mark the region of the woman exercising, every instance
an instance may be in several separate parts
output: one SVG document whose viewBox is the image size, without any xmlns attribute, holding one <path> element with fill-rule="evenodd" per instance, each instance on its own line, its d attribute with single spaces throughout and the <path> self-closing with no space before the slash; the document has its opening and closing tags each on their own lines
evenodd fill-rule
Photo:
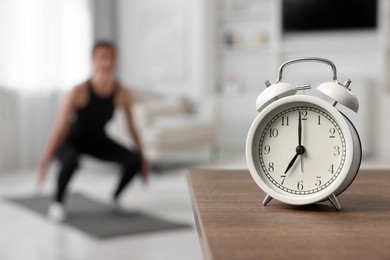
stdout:
<svg viewBox="0 0 390 260">
<path fill-rule="evenodd" d="M 132 113 L 132 93 L 125 87 L 119 84 L 115 79 L 116 57 L 116 47 L 110 42 L 98 42 L 94 45 L 92 56 L 94 71 L 91 79 L 73 88 L 64 98 L 54 130 L 39 164 L 38 179 L 38 190 L 40 190 L 44 180 L 49 163 L 54 156 L 60 163 L 60 169 L 53 203 L 49 206 L 48 214 L 54 221 L 63 221 L 67 218 L 64 206 L 67 186 L 78 166 L 78 159 L 81 154 L 88 154 L 102 160 L 116 162 L 122 166 L 122 175 L 112 198 L 115 205 L 124 189 L 138 172 L 142 172 L 142 178 L 146 183 L 148 174 L 148 165 L 144 156 L 139 136 L 134 124 Z M 112 116 L 115 108 L 124 108 L 128 124 L 128 128 L 137 146 L 137 151 L 131 151 L 110 139 L 106 134 L 104 128 L 106 123 Z"/>
</svg>

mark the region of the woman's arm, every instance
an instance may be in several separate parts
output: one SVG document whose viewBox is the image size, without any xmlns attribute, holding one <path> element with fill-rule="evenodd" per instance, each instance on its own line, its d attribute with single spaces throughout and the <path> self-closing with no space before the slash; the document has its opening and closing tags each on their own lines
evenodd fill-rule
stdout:
<svg viewBox="0 0 390 260">
<path fill-rule="evenodd" d="M 131 92 L 124 87 L 121 88 L 122 92 L 123 90 L 123 95 L 121 95 L 123 98 L 123 104 L 127 121 L 127 125 L 130 133 L 137 147 L 137 151 L 141 158 L 142 162 L 141 168 L 141 172 L 143 179 L 146 184 L 147 181 L 149 172 L 149 168 L 144 152 L 142 143 L 137 129 L 136 126 L 133 114 L 133 97 Z"/>
<path fill-rule="evenodd" d="M 71 118 L 74 110 L 74 102 L 76 95 L 76 88 L 66 95 L 62 102 L 59 113 L 56 120 L 53 130 L 40 161 L 37 179 L 37 188 L 40 189 L 42 184 L 43 184 L 48 166 L 51 160 L 58 148 L 60 144 L 68 132 Z"/>
</svg>

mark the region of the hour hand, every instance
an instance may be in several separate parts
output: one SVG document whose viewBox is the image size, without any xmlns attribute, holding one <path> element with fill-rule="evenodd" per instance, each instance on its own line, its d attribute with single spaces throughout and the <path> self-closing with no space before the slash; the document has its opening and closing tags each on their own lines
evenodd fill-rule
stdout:
<svg viewBox="0 0 390 260">
<path fill-rule="evenodd" d="M 288 165 L 286 170 L 284 174 L 286 174 L 291 168 L 294 164 L 294 163 L 298 157 L 299 154 L 297 152 L 295 155 Z"/>
<path fill-rule="evenodd" d="M 288 165 L 286 170 L 284 174 L 286 174 L 291 168 L 298 157 L 300 155 L 304 153 L 305 152 L 305 148 L 302 146 L 298 146 L 296 149 L 296 153 L 295 155 Z"/>
</svg>

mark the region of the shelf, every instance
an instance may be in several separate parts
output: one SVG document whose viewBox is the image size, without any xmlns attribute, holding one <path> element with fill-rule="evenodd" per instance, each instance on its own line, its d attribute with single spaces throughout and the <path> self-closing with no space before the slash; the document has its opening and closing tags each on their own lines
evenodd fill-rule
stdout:
<svg viewBox="0 0 390 260">
<path fill-rule="evenodd" d="M 226 48 L 222 47 L 219 49 L 218 54 L 221 56 L 230 56 L 249 55 L 262 55 L 273 54 L 277 52 L 271 49 L 270 48 L 268 43 L 266 46 L 262 47 L 235 47 L 231 49 Z"/>
<path fill-rule="evenodd" d="M 217 21 L 221 23 L 230 22 L 267 22 L 272 21 L 272 15 L 268 12 L 263 12 L 259 13 L 242 13 L 234 15 L 227 15 L 225 14 L 216 16 L 218 17 Z"/>
<path fill-rule="evenodd" d="M 218 9 L 221 10 L 217 13 L 222 15 L 233 16 L 239 14 L 262 13 L 266 12 L 267 11 L 273 10 L 275 4 L 273 0 L 261 0 L 263 1 L 255 0 L 245 1 L 241 0 L 231 1 L 221 0 L 219 3 Z"/>
</svg>

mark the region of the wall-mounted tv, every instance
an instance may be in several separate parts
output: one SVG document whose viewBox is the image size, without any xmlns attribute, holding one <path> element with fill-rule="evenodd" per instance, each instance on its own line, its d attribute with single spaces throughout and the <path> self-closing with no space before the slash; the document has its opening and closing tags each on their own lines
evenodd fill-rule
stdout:
<svg viewBox="0 0 390 260">
<path fill-rule="evenodd" d="M 335 31 L 358 30 L 374 30 L 377 28 L 378 20 L 378 0 L 282 0 L 282 30 L 284 33 L 307 32 L 324 32 Z"/>
</svg>

